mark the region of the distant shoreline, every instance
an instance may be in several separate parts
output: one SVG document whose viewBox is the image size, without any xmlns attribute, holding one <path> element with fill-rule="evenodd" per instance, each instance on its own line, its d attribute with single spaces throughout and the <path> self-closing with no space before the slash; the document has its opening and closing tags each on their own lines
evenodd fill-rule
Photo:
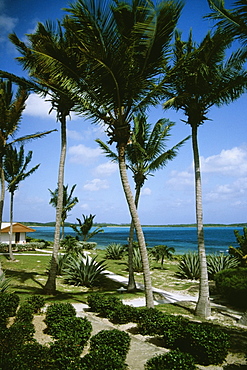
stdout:
<svg viewBox="0 0 247 370">
<path fill-rule="evenodd" d="M 214 224 L 208 223 L 210 224 L 204 224 L 204 227 L 247 227 L 247 223 L 242 223 L 222 224 Z M 23 222 L 19 221 L 24 225 L 28 226 L 43 227 L 53 227 L 55 226 L 55 222 L 40 223 L 41 222 Z M 142 227 L 192 227 L 196 227 L 196 224 L 171 224 L 167 225 L 142 225 Z M 95 223 L 94 226 L 101 227 L 130 227 L 130 224 L 114 224 L 108 223 L 110 224 L 104 223 Z M 70 227 L 72 223 L 65 223 L 65 227 Z"/>
</svg>

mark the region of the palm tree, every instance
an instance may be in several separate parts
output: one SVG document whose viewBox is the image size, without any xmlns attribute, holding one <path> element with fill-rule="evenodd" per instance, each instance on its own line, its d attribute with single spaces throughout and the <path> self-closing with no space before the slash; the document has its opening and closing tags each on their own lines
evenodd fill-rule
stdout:
<svg viewBox="0 0 247 370">
<path fill-rule="evenodd" d="M 4 158 L 4 168 L 5 178 L 8 184 L 7 188 L 10 193 L 10 225 L 9 248 L 9 255 L 11 260 L 14 260 L 12 249 L 12 232 L 13 216 L 13 212 L 14 194 L 18 187 L 20 182 L 24 180 L 37 170 L 40 164 L 37 165 L 30 170 L 26 172 L 28 164 L 29 164 L 32 158 L 32 151 L 29 151 L 26 157 L 24 157 L 24 149 L 22 144 L 18 153 L 17 149 L 10 146 L 7 149 Z"/>
<path fill-rule="evenodd" d="M 192 130 L 192 142 L 194 161 L 195 187 L 196 201 L 196 218 L 197 226 L 198 248 L 200 264 L 200 280 L 199 297 L 196 309 L 196 314 L 205 317 L 209 316 L 211 311 L 210 307 L 207 268 L 204 240 L 202 202 L 201 176 L 197 133 L 200 125 L 202 125 L 207 118 L 207 114 L 210 108 L 214 105 L 220 106 L 229 103 L 240 96 L 245 91 L 247 79 L 247 74 L 242 68 L 246 58 L 245 54 L 240 51 L 233 53 L 224 63 L 225 57 L 225 52 L 231 43 L 231 39 L 217 30 L 214 34 L 208 33 L 201 43 L 197 46 L 192 40 L 191 33 L 188 42 L 182 42 L 180 33 L 176 32 L 176 38 L 174 50 L 174 66 L 170 67 L 164 80 L 164 98 L 168 98 L 164 105 L 164 108 L 173 108 L 183 111 Z"/>
<path fill-rule="evenodd" d="M 51 68 L 58 77 L 62 86 L 70 86 L 74 96 L 81 99 L 81 106 L 78 106 L 78 112 L 83 112 L 95 122 L 103 123 L 109 137 L 109 144 L 115 143 L 118 151 L 120 177 L 130 213 L 134 223 L 142 257 L 146 303 L 147 307 L 153 307 L 152 285 L 144 236 L 127 176 L 125 160 L 125 151 L 131 135 L 131 124 L 133 114 L 145 109 L 148 105 L 157 103 L 157 98 L 155 84 L 159 80 L 161 72 L 167 59 L 169 44 L 183 5 L 178 1 L 163 1 L 156 7 L 152 1 L 146 0 L 137 0 L 126 3 L 107 0 L 99 2 L 92 0 L 79 0 L 68 9 L 69 15 L 64 20 L 63 24 L 72 41 L 70 57 L 72 61 L 66 65 L 58 59 L 46 60 L 46 67 Z"/>
<path fill-rule="evenodd" d="M 126 154 L 127 168 L 131 170 L 135 184 L 135 204 L 137 209 L 138 207 L 141 191 L 141 190 L 148 176 L 153 176 L 153 173 L 166 166 L 167 162 L 176 156 L 179 149 L 189 137 L 183 140 L 169 150 L 166 147 L 166 143 L 170 135 L 170 130 L 175 124 L 166 119 L 159 119 L 151 130 L 151 124 L 148 124 L 146 115 L 142 114 L 138 114 L 134 119 L 134 125 L 130 141 L 126 149 Z M 129 271 L 128 290 L 131 291 L 136 289 L 133 267 L 133 252 L 134 224 L 132 219 L 131 221 L 128 245 L 128 265 Z M 105 154 L 114 161 L 118 162 L 118 155 L 112 151 L 108 145 L 98 139 L 96 140 Z"/>
<path fill-rule="evenodd" d="M 233 37 L 238 39 L 242 42 L 244 46 L 246 46 L 247 40 L 247 22 L 246 24 L 247 17 L 247 13 L 246 0 L 238 0 L 233 3 L 235 7 L 231 10 L 226 9 L 224 0 L 208 0 L 209 5 L 213 12 L 207 17 L 217 20 L 217 26 L 221 28 L 225 32 Z"/>
<path fill-rule="evenodd" d="M 79 201 L 77 197 L 72 197 L 76 185 L 74 184 L 71 189 L 69 193 L 68 192 L 68 185 L 64 186 L 63 184 L 63 207 L 61 221 L 62 232 L 61 239 L 64 239 L 64 227 L 65 221 L 68 216 L 68 213 Z M 56 188 L 55 191 L 48 189 L 50 193 L 51 197 L 49 204 L 56 208 L 57 207 L 58 195 L 58 188 Z"/>
<path fill-rule="evenodd" d="M 24 69 L 28 69 L 30 80 L 18 79 L 21 84 L 21 80 L 24 85 L 44 96 L 49 95 L 52 105 L 52 109 L 56 110 L 57 114 L 57 119 L 60 123 L 61 127 L 61 146 L 58 175 L 58 193 L 56 211 L 56 220 L 54 238 L 53 252 L 47 281 L 43 290 L 48 294 L 55 294 L 56 290 L 56 276 L 58 261 L 58 255 L 60 239 L 60 229 L 62 220 L 63 204 L 63 192 L 66 152 L 67 148 L 66 127 L 66 120 L 75 104 L 76 97 L 72 98 L 67 88 L 61 85 L 54 77 L 52 67 L 49 62 L 49 67 L 45 66 L 44 60 L 51 60 L 56 57 L 67 60 L 67 51 L 69 44 L 69 40 L 63 32 L 60 23 L 55 29 L 51 23 L 47 22 L 45 26 L 39 22 L 35 33 L 27 35 L 29 42 L 27 45 L 19 40 L 16 34 L 11 34 L 10 39 L 15 45 L 23 56 L 17 58 L 22 65 Z"/>
<path fill-rule="evenodd" d="M 161 269 L 163 269 L 164 259 L 166 258 L 171 260 L 174 252 L 175 252 L 175 249 L 173 247 L 169 247 L 166 245 L 158 245 L 154 247 L 153 247 L 150 252 L 152 256 L 153 255 L 157 262 L 160 260 L 161 260 Z"/>
<path fill-rule="evenodd" d="M 77 220 L 79 225 L 71 225 L 72 229 L 80 236 L 81 236 L 83 241 L 86 241 L 94 236 L 100 232 L 104 232 L 103 228 L 97 227 L 91 232 L 90 231 L 93 226 L 93 222 L 95 215 L 90 214 L 89 216 L 85 216 L 83 213 L 83 222 L 78 218 L 75 219 Z"/>
</svg>

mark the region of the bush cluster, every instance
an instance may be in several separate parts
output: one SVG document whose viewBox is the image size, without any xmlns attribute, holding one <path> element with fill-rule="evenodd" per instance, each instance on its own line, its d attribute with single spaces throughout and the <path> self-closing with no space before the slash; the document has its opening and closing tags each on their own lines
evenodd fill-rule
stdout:
<svg viewBox="0 0 247 370">
<path fill-rule="evenodd" d="M 242 267 L 235 269 L 231 269 L 225 270 L 220 272 L 215 275 L 215 279 L 216 287 L 219 293 L 233 305 L 238 307 L 247 308 L 247 268 Z"/>
<path fill-rule="evenodd" d="M 178 350 L 174 350 L 164 354 L 157 355 L 147 361 L 145 365 L 145 370 L 165 370 L 163 369 L 170 370 L 192 370 L 196 369 L 195 363 L 194 359 L 190 354 L 181 352 Z"/>
</svg>

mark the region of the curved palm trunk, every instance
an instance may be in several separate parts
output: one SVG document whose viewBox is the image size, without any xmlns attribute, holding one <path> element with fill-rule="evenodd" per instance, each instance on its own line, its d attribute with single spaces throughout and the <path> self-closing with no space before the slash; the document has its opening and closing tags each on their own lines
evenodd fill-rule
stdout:
<svg viewBox="0 0 247 370">
<path fill-rule="evenodd" d="M 128 291 L 132 291 L 136 290 L 136 285 L 134 277 L 133 260 L 133 249 L 134 231 L 135 229 L 133 220 L 131 218 L 131 223 L 130 228 L 128 246 L 128 272 L 129 270 L 128 283 L 127 289 Z M 135 204 L 137 210 L 138 206 L 140 194 L 141 187 L 139 186 L 136 187 L 135 200 Z"/>
<path fill-rule="evenodd" d="M 199 152 L 197 140 L 197 125 L 192 125 L 192 140 L 193 148 L 194 164 L 195 182 L 196 204 L 196 216 L 197 228 L 198 250 L 200 266 L 200 275 L 199 296 L 196 308 L 195 314 L 204 318 L 208 317 L 211 313 L 209 293 L 208 277 L 206 255 L 204 241 L 203 218 L 202 203 L 202 199 L 201 176 L 200 167 Z"/>
<path fill-rule="evenodd" d="M 13 227 L 13 202 L 14 194 L 12 191 L 10 194 L 10 224 L 9 241 L 9 256 L 10 260 L 14 261 L 15 260 L 12 249 L 12 243 Z"/>
<path fill-rule="evenodd" d="M 58 194 L 56 212 L 56 218 L 54 238 L 54 243 L 52 256 L 48 279 L 45 285 L 44 290 L 46 294 L 56 294 L 56 279 L 58 259 L 58 255 L 60 240 L 60 230 L 62 217 L 63 203 L 63 194 L 64 176 L 64 172 L 66 153 L 66 116 L 63 114 L 60 120 L 61 126 L 61 149 L 59 166 L 58 179 Z"/>
<path fill-rule="evenodd" d="M 143 273 L 144 283 L 146 302 L 146 307 L 150 308 L 154 307 L 152 287 L 149 265 L 148 257 L 146 247 L 145 240 L 142 228 L 140 222 L 135 204 L 130 187 L 128 180 L 126 168 L 125 157 L 125 145 L 120 143 L 118 148 L 119 162 L 118 160 L 121 180 L 123 188 L 126 198 L 127 202 L 134 225 L 136 232 L 141 254 L 143 267 Z"/>
</svg>

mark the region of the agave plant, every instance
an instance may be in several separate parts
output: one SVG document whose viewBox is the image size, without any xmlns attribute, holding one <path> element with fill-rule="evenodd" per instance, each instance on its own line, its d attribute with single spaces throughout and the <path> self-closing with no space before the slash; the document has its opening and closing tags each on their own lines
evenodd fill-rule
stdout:
<svg viewBox="0 0 247 370">
<path fill-rule="evenodd" d="M 239 266 L 240 262 L 239 259 L 230 255 L 225 255 L 222 253 L 218 254 L 212 254 L 207 256 L 207 262 L 209 279 L 214 279 L 214 275 L 218 272 L 227 269 L 235 268 Z"/>
<path fill-rule="evenodd" d="M 106 253 L 105 258 L 108 259 L 118 260 L 122 259 L 123 256 L 125 252 L 125 248 L 119 243 L 112 243 L 108 245 L 106 249 Z"/>
<path fill-rule="evenodd" d="M 10 278 L 6 278 L 4 273 L 0 274 L 0 293 L 1 293 L 5 292 L 9 287 L 10 285 L 10 280 L 11 280 Z"/>
<path fill-rule="evenodd" d="M 78 286 L 84 286 L 89 287 L 98 283 L 101 277 L 105 275 L 106 264 L 105 261 L 96 261 L 97 256 L 91 258 L 88 256 L 85 257 L 83 254 L 78 254 L 77 256 L 71 255 L 69 256 L 64 270 L 65 276 L 65 280 L 70 284 Z"/>
<path fill-rule="evenodd" d="M 194 253 L 190 252 L 183 255 L 178 267 L 178 269 L 177 276 L 181 278 L 194 279 L 199 279 L 200 273 L 199 258 L 197 253 Z"/>
</svg>

